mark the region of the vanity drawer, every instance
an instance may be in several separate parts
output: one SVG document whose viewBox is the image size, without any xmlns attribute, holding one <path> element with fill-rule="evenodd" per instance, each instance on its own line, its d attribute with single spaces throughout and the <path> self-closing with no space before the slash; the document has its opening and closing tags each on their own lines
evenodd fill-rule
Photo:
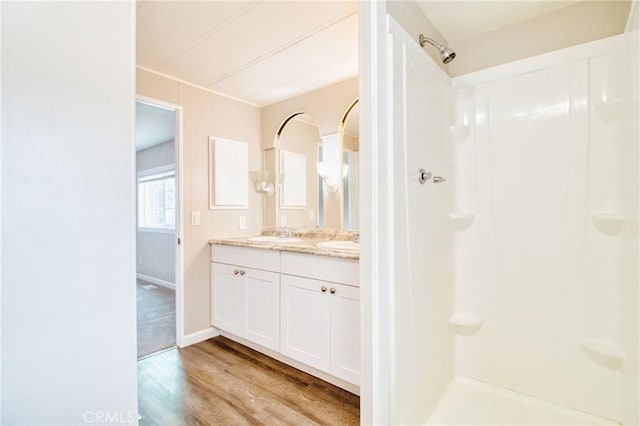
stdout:
<svg viewBox="0 0 640 426">
<path fill-rule="evenodd" d="M 354 286 L 359 286 L 359 261 L 355 259 L 348 259 L 324 256 L 297 253 L 287 252 L 282 252 L 281 257 L 281 273 L 291 275 L 344 284 Z"/>
<path fill-rule="evenodd" d="M 272 250 L 242 247 L 228 246 L 213 244 L 211 250 L 211 261 L 214 262 L 240 266 L 256 269 L 276 272 L 280 272 L 280 252 Z"/>
</svg>

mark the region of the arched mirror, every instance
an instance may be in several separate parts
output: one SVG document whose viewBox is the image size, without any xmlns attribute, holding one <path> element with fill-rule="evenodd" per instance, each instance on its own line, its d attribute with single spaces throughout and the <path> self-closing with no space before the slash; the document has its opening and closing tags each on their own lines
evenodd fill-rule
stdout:
<svg viewBox="0 0 640 426">
<path fill-rule="evenodd" d="M 354 100 L 346 110 L 334 134 L 321 135 L 318 125 L 310 114 L 303 112 L 294 113 L 284 119 L 276 135 L 274 147 L 264 151 L 265 172 L 275 187 L 275 196 L 265 196 L 265 226 L 270 227 L 299 227 L 358 230 L 359 221 L 359 186 L 358 182 L 359 168 L 359 155 L 358 100 Z"/>
<path fill-rule="evenodd" d="M 342 156 L 343 166 L 346 172 L 342 185 L 342 228 L 349 230 L 359 230 L 359 147 L 360 143 L 359 136 L 359 99 L 356 99 L 347 110 L 341 121 L 339 133 L 341 137 Z"/>
<path fill-rule="evenodd" d="M 318 223 L 318 190 L 316 166 L 318 159 L 318 151 L 321 140 L 319 128 L 311 115 L 302 111 L 291 115 L 283 122 L 276 136 L 275 152 L 271 154 L 274 158 L 276 167 L 275 175 L 277 176 L 276 196 L 273 203 L 276 211 L 275 222 L 276 226 L 299 227 L 316 227 Z"/>
</svg>

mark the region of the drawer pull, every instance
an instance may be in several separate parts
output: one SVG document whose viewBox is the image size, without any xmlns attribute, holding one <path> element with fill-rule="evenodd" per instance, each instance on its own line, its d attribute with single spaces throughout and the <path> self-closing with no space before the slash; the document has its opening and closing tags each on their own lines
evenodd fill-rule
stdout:
<svg viewBox="0 0 640 426">
<path fill-rule="evenodd" d="M 331 288 L 330 291 L 331 294 L 335 294 L 337 290 L 335 289 L 337 288 Z"/>
<path fill-rule="evenodd" d="M 327 291 L 327 287 L 326 286 L 322 286 L 321 289 L 322 292 L 326 292 Z"/>
<path fill-rule="evenodd" d="M 241 272 L 239 270 L 235 269 L 234 271 L 234 275 L 237 275 Z"/>
<path fill-rule="evenodd" d="M 246 272 L 244 270 L 240 270 L 239 272 L 241 276 L 244 276 Z"/>
</svg>

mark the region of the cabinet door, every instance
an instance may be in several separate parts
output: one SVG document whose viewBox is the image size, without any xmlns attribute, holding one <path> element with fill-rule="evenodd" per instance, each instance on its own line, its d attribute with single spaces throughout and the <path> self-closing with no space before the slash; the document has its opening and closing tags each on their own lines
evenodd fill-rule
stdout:
<svg viewBox="0 0 640 426">
<path fill-rule="evenodd" d="M 331 312 L 331 374 L 355 385 L 360 385 L 360 288 L 334 284 L 330 284 Z"/>
<path fill-rule="evenodd" d="M 243 337 L 251 341 L 278 352 L 280 340 L 280 274 L 271 272 L 242 268 L 244 272 L 245 297 L 244 310 L 244 332 Z"/>
<path fill-rule="evenodd" d="M 320 281 L 282 274 L 281 279 L 281 341 L 280 352 L 284 355 L 316 368 L 329 372 L 330 368 L 330 299 L 328 290 L 322 291 L 323 286 L 329 288 L 329 284 Z"/>
<path fill-rule="evenodd" d="M 212 283 L 211 294 L 211 315 L 212 325 L 221 329 L 240 336 L 243 329 L 242 321 L 243 297 L 243 277 L 238 274 L 234 274 L 234 271 L 240 271 L 240 267 L 216 263 L 211 263 L 211 270 Z"/>
</svg>

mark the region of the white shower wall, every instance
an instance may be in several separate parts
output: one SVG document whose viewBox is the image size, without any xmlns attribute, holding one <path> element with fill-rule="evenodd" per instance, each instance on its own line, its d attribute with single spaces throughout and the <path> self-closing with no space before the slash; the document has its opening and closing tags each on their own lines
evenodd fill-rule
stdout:
<svg viewBox="0 0 640 426">
<path fill-rule="evenodd" d="M 623 395 L 622 378 L 625 342 L 623 327 L 625 286 L 635 285 L 622 267 L 624 234 L 631 225 L 633 214 L 625 203 L 623 153 L 628 139 L 622 113 L 624 103 L 622 37 L 598 41 L 592 48 L 570 48 L 565 60 L 555 53 L 544 58 L 507 65 L 454 79 L 454 100 L 451 132 L 453 174 L 450 179 L 453 190 L 452 214 L 455 303 L 453 316 L 467 319 L 468 324 L 455 326 L 455 373 L 600 416 L 620 420 L 624 404 L 633 403 L 630 394 Z"/>
<path fill-rule="evenodd" d="M 393 345 L 391 388 L 391 424 L 421 424 L 437 403 L 454 374 L 454 336 L 446 325 L 452 313 L 453 299 L 451 250 L 452 252 L 452 233 L 448 221 L 451 189 L 445 183 L 435 184 L 432 179 L 421 185 L 417 178 L 418 170 L 423 168 L 437 176 L 450 176 L 450 147 L 442 141 L 447 139 L 446 127 L 432 124 L 450 122 L 451 98 L 450 79 L 391 17 L 388 37 L 394 106 L 389 122 L 393 124 L 389 153 L 393 160 L 394 176 L 398 177 L 393 184 L 394 228 L 393 252 L 395 257 L 394 266 L 393 299 L 392 339 Z"/>
<path fill-rule="evenodd" d="M 388 48 L 388 82 L 391 94 L 389 148 L 384 154 L 392 157 L 393 179 L 389 188 L 394 238 L 389 242 L 394 278 L 391 288 L 391 423 L 396 424 L 596 424 L 638 424 L 638 94 L 637 37 L 626 43 L 623 36 L 613 37 L 450 79 L 394 20 L 389 17 Z M 422 185 L 417 180 L 420 167 L 447 180 L 436 184 L 432 178 Z"/>
</svg>

